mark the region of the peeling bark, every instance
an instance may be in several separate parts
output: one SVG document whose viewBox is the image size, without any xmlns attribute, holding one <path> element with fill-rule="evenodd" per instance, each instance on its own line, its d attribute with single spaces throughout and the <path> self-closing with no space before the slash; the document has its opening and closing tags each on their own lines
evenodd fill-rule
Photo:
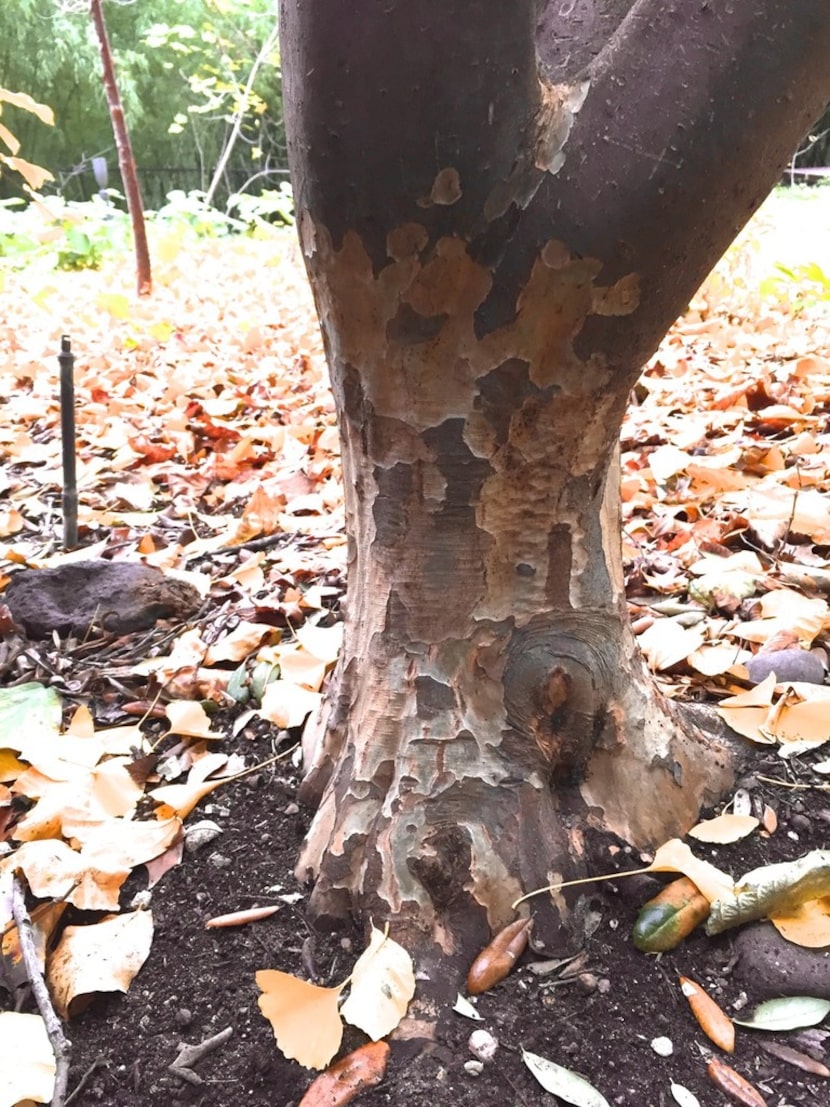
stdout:
<svg viewBox="0 0 830 1107">
<path fill-rule="evenodd" d="M 612 832 L 643 847 L 684 831 L 733 779 L 729 752 L 680 719 L 648 680 L 628 626 L 622 577 L 615 449 L 629 389 L 674 316 L 768 186 L 830 86 L 820 52 L 830 49 L 830 15 L 803 0 L 732 5 L 728 12 L 648 0 L 581 5 L 594 11 L 583 47 L 587 68 L 575 74 L 551 45 L 550 34 L 563 36 L 563 6 L 552 15 L 532 0 L 350 6 L 284 0 L 282 20 L 286 111 L 301 241 L 322 325 L 340 422 L 350 551 L 345 645 L 324 717 L 306 733 L 306 798 L 320 803 L 297 870 L 316 881 L 311 907 L 323 919 L 354 912 L 392 920 L 424 959 L 466 956 L 515 915 L 510 904 L 530 889 L 583 873 L 586 828 Z M 555 893 L 548 897 L 536 929 L 550 942 L 579 927 L 580 897 Z M 774 74 L 778 93 L 754 89 L 759 29 L 772 15 L 785 72 Z M 707 121 L 718 137 L 748 132 L 757 143 L 740 167 L 711 171 Z M 754 119 L 731 122 L 715 94 L 725 87 L 740 106 L 756 95 L 775 117 L 761 147 Z M 803 46 L 799 99 L 782 108 Z M 703 234 L 697 222 L 705 203 L 714 208 Z M 822 44 L 805 46 L 799 19 Z M 534 30 L 547 35 L 538 67 Z M 655 83 L 647 97 L 639 87 L 653 70 Z M 727 196 L 703 187 L 708 172 Z"/>
</svg>

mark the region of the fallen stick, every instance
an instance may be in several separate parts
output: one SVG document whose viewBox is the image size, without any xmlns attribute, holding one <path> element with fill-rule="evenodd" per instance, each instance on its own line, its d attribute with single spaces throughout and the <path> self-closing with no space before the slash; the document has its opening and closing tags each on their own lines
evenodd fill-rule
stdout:
<svg viewBox="0 0 830 1107">
<path fill-rule="evenodd" d="M 203 1083 L 202 1078 L 193 1070 L 192 1066 L 200 1061 L 203 1057 L 229 1040 L 233 1033 L 232 1027 L 228 1027 L 198 1044 L 192 1045 L 180 1042 L 178 1046 L 179 1052 L 176 1058 L 168 1067 L 168 1071 L 192 1084 L 197 1085 Z"/>
<path fill-rule="evenodd" d="M 55 1056 L 56 1065 L 54 1089 L 50 1107 L 64 1107 L 70 1065 L 71 1043 L 64 1034 L 62 1023 L 54 1009 L 39 961 L 33 925 L 25 904 L 25 889 L 23 881 L 19 874 L 14 875 L 12 893 L 12 912 L 18 931 L 18 937 L 23 960 L 28 978 L 51 1045 Z"/>
</svg>

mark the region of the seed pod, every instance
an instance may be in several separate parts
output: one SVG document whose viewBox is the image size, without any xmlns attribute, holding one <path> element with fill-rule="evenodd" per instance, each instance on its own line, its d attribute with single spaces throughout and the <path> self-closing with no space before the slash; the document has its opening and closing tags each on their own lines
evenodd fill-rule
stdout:
<svg viewBox="0 0 830 1107">
<path fill-rule="evenodd" d="M 671 882 L 641 908 L 632 933 L 633 944 L 641 951 L 655 953 L 673 949 L 709 916 L 710 904 L 688 877 L 682 877 Z"/>
<path fill-rule="evenodd" d="M 533 925 L 533 918 L 521 918 L 503 928 L 476 958 L 468 973 L 467 982 L 467 992 L 471 995 L 479 994 L 492 988 L 510 973 L 527 945 L 530 931 Z"/>
<path fill-rule="evenodd" d="M 735 1027 L 732 1021 L 715 1001 L 694 981 L 685 977 L 680 977 L 681 990 L 688 1001 L 693 1014 L 704 1032 L 718 1047 L 729 1053 L 733 1052 L 735 1047 Z"/>
<path fill-rule="evenodd" d="M 756 1088 L 737 1072 L 718 1058 L 713 1057 L 707 1068 L 707 1073 L 711 1081 L 732 1100 L 743 1107 L 767 1107 L 766 1101 L 761 1095 Z"/>
<path fill-rule="evenodd" d="M 379 1083 L 384 1075 L 391 1047 L 384 1041 L 369 1043 L 350 1053 L 324 1071 L 308 1088 L 298 1107 L 343 1107 L 354 1100 L 360 1092 Z"/>
</svg>

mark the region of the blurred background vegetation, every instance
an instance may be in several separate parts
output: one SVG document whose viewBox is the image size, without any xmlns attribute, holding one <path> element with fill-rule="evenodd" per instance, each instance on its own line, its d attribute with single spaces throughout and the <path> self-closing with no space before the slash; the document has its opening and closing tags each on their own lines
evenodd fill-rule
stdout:
<svg viewBox="0 0 830 1107">
<path fill-rule="evenodd" d="M 104 7 L 120 91 L 147 210 L 160 208 L 169 192 L 207 191 L 239 113 L 242 122 L 216 191 L 215 202 L 223 209 L 230 194 L 277 188 L 288 176 L 282 113 L 280 61 L 276 38 L 277 0 L 111 0 Z M 123 194 L 110 120 L 102 84 L 100 57 L 86 0 L 4 0 L 0 5 L 0 87 L 27 94 L 54 110 L 55 127 L 47 127 L 34 115 L 7 105 L 2 119 L 20 143 L 22 157 L 51 171 L 56 180 L 43 190 L 71 201 L 87 200 L 100 189 L 93 171 L 94 159 L 105 159 L 108 186 Z M 19 178 L 7 173 L 0 177 L 0 199 L 23 195 Z"/>
</svg>

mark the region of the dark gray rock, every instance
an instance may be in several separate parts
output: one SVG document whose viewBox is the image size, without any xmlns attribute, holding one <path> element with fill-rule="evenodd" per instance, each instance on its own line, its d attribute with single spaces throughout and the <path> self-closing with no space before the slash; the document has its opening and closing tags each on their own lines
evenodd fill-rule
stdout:
<svg viewBox="0 0 830 1107">
<path fill-rule="evenodd" d="M 148 629 L 159 619 L 183 621 L 197 610 L 201 602 L 199 591 L 189 584 L 166 576 L 158 569 L 138 563 L 90 560 L 60 565 L 51 569 L 20 571 L 9 584 L 2 596 L 16 623 L 24 627 L 29 637 L 46 638 L 53 633 L 83 635 L 94 627 L 118 634 Z"/>
<path fill-rule="evenodd" d="M 753 999 L 760 999 L 791 995 L 804 995 L 830 999 L 830 948 L 811 949 L 798 946 L 785 940 L 770 923 L 764 922 L 743 927 L 735 940 L 735 950 L 739 957 L 734 974 L 745 984 Z"/>
<path fill-rule="evenodd" d="M 825 669 L 819 657 L 809 651 L 797 648 L 789 648 L 781 650 L 757 653 L 745 665 L 753 684 L 759 684 L 774 670 L 778 682 L 801 682 L 817 684 L 823 684 L 825 679 Z"/>
</svg>

